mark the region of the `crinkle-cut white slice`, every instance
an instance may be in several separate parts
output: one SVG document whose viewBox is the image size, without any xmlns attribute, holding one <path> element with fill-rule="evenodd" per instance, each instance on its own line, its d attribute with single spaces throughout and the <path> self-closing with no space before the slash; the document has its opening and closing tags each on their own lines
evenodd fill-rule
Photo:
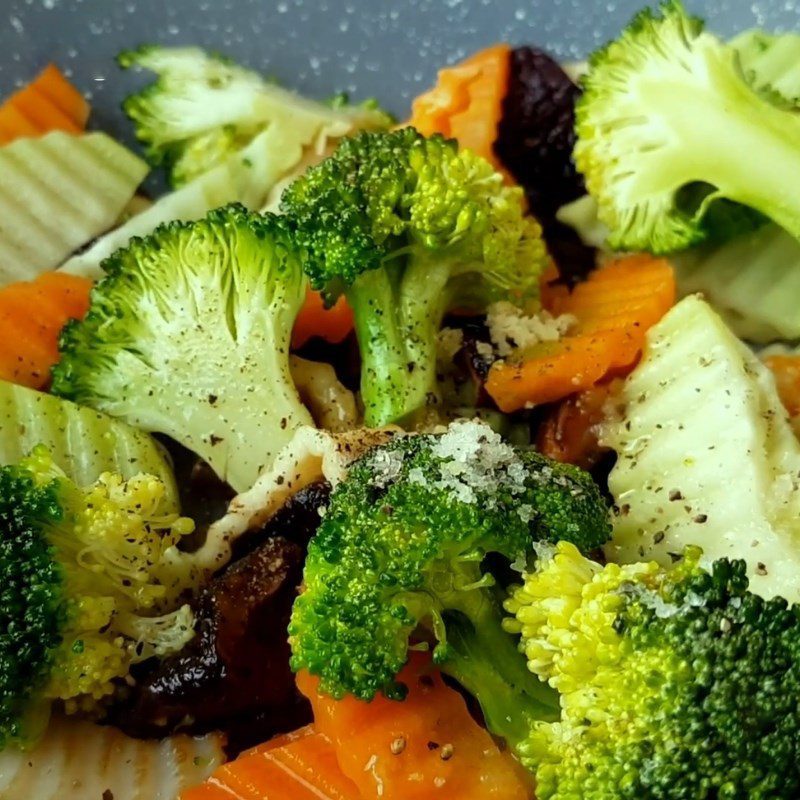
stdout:
<svg viewBox="0 0 800 800">
<path fill-rule="evenodd" d="M 781 339 L 795 340 L 800 336 L 800 242 L 776 225 L 767 225 L 756 231 L 737 237 L 721 245 L 693 249 L 671 257 L 681 294 L 701 292 L 719 312 L 737 335 L 757 343 L 766 343 Z"/>
<path fill-rule="evenodd" d="M 201 737 L 175 736 L 159 741 L 131 739 L 116 729 L 70 718 L 53 718 L 43 738 L 29 752 L 10 748 L 0 751 L 0 797 L 4 800 L 100 800 L 111 797 L 115 800 L 176 800 L 181 790 L 204 781 L 224 760 L 223 739 L 218 733 Z"/>
<path fill-rule="evenodd" d="M 109 229 L 115 222 L 148 172 L 147 164 L 129 150 L 103 133 L 76 135 L 54 132 L 37 139 L 18 139 L 0 149 L 0 284 L 32 279 L 42 272 L 58 267 L 72 252 Z"/>
<path fill-rule="evenodd" d="M 160 224 L 175 220 L 184 221 L 193 221 L 204 217 L 209 211 L 239 199 L 241 192 L 238 176 L 230 164 L 222 164 L 177 191 L 166 194 L 148 208 L 132 217 L 122 225 L 99 239 L 84 252 L 70 258 L 60 267 L 63 271 L 95 280 L 102 278 L 104 274 L 100 266 L 101 262 L 117 250 L 127 245 L 132 237 L 148 235 Z"/>
<path fill-rule="evenodd" d="M 169 458 L 159 443 L 150 435 L 95 410 L 77 405 L 70 401 L 0 380 L 0 465 L 16 464 L 36 446 L 42 444 L 48 448 L 56 463 L 78 486 L 89 486 L 104 472 L 114 472 L 128 478 L 140 473 L 151 474 L 161 479 L 167 490 L 166 503 L 178 510 L 177 490 Z"/>
<path fill-rule="evenodd" d="M 277 456 L 271 467 L 261 474 L 251 489 L 236 496 L 231 502 L 225 516 L 210 527 L 205 544 L 195 553 L 196 565 L 202 569 L 214 569 L 226 563 L 230 556 L 231 546 L 236 539 L 248 530 L 261 526 L 277 512 L 296 493 L 315 482 L 325 479 L 333 486 L 343 479 L 350 463 L 372 448 L 389 440 L 399 429 L 361 429 L 335 434 L 303 425 L 297 430 L 292 439 Z"/>
<path fill-rule="evenodd" d="M 701 545 L 708 561 L 724 557 L 746 559 L 752 590 L 765 597 L 781 595 L 791 602 L 800 600 L 800 446 L 790 427 L 775 388 L 773 376 L 701 298 L 691 296 L 681 301 L 649 332 L 642 360 L 626 381 L 621 392 L 625 410 L 621 418 L 607 424 L 602 439 L 619 454 L 608 483 L 619 511 L 615 518 L 613 537 L 605 552 L 610 560 L 626 563 L 652 557 L 666 565 L 688 545 Z"/>
</svg>

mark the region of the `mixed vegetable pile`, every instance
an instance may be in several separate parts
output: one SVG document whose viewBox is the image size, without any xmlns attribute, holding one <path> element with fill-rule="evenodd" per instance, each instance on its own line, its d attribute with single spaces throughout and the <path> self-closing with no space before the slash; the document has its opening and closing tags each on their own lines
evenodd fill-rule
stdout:
<svg viewBox="0 0 800 800">
<path fill-rule="evenodd" d="M 800 787 L 800 350 L 800 35 L 750 31 L 726 42 L 672 0 L 637 15 L 619 37 L 569 73 L 539 48 L 495 45 L 443 71 L 401 124 L 373 102 L 309 101 L 224 58 L 193 48 L 146 47 L 120 55 L 120 66 L 155 72 L 158 80 L 124 101 L 145 160 L 102 132 L 85 132 L 90 106 L 53 65 L 0 107 L 0 796 L 11 800 L 83 797 L 203 800 L 426 800 L 433 797 L 563 800 L 797 798 Z M 164 168 L 171 190 L 153 201 L 138 190 L 150 167 Z M 98 758 L 68 757 L 77 746 Z"/>
</svg>

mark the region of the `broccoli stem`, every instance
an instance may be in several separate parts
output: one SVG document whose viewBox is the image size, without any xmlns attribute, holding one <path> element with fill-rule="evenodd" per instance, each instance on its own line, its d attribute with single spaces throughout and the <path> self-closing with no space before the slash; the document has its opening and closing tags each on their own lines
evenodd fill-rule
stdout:
<svg viewBox="0 0 800 800">
<path fill-rule="evenodd" d="M 558 694 L 528 670 L 525 657 L 519 650 L 513 637 L 502 629 L 499 609 L 495 602 L 482 602 L 476 614 L 470 613 L 469 618 L 447 619 L 447 660 L 441 664 L 441 669 L 461 684 L 480 704 L 487 726 L 494 734 L 502 737 L 514 749 L 530 735 L 531 725 L 535 720 L 554 721 L 559 717 Z"/>
<path fill-rule="evenodd" d="M 451 273 L 450 265 L 413 256 L 408 265 L 389 262 L 384 268 L 369 270 L 358 277 L 345 293 L 354 313 L 356 332 L 362 356 L 361 392 L 365 408 L 365 421 L 368 426 L 377 427 L 397 421 L 436 399 L 438 395 L 436 383 L 436 338 L 447 303 L 447 283 Z"/>
<path fill-rule="evenodd" d="M 795 236 L 800 237 L 800 150 L 800 118 L 771 104 L 750 89 L 725 59 L 707 58 L 706 63 L 710 73 L 709 86 L 698 90 L 686 86 L 677 92 L 673 84 L 654 79 L 639 88 L 647 92 L 648 103 L 657 107 L 675 126 L 675 132 L 686 145 L 683 158 L 672 158 L 672 169 L 664 171 L 660 180 L 674 181 L 676 186 L 707 178 L 706 182 L 717 189 L 705 202 L 722 196 L 761 211 Z M 705 130 L 705 135 L 699 135 L 698 128 Z"/>
</svg>

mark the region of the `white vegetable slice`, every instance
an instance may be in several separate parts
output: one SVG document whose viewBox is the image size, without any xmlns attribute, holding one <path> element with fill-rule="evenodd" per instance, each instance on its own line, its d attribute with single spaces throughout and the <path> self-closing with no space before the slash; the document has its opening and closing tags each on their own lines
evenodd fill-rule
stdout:
<svg viewBox="0 0 800 800">
<path fill-rule="evenodd" d="M 146 163 L 104 133 L 94 133 L 79 135 L 54 132 L 37 139 L 19 139 L 0 149 L 0 283 L 32 279 L 42 272 L 56 267 L 76 249 L 87 243 L 111 227 L 124 209 L 148 171 Z"/>
<path fill-rule="evenodd" d="M 608 424 L 603 439 L 619 454 L 608 483 L 619 511 L 615 519 L 613 539 L 605 551 L 610 560 L 628 563 L 651 557 L 667 565 L 688 545 L 700 545 L 709 561 L 723 557 L 746 559 L 752 590 L 768 598 L 778 594 L 793 602 L 800 600 L 800 449 L 777 395 L 772 375 L 703 300 L 689 296 L 673 308 L 649 333 L 642 361 L 625 382 L 621 398 L 627 408 L 621 420 Z"/>
<path fill-rule="evenodd" d="M 115 729 L 69 718 L 54 718 L 43 738 L 29 752 L 10 748 L 0 751 L 0 796 L 5 800 L 99 800 L 111 797 L 115 800 L 176 800 L 182 790 L 205 780 L 224 760 L 222 737 L 216 733 L 196 738 L 183 735 L 156 741 L 134 740 Z"/>
<path fill-rule="evenodd" d="M 74 256 L 64 263 L 61 269 L 69 273 L 96 280 L 104 276 L 100 263 L 115 251 L 125 246 L 135 236 L 144 236 L 150 233 L 160 224 L 174 220 L 193 221 L 202 218 L 211 210 L 237 200 L 241 192 L 237 177 L 230 165 L 225 164 L 216 168 L 178 190 L 165 195 L 151 206 L 101 238 L 84 252 Z"/>
<path fill-rule="evenodd" d="M 89 486 L 105 471 L 117 472 L 128 478 L 142 472 L 157 476 L 163 481 L 168 493 L 167 498 L 177 510 L 177 489 L 168 457 L 162 447 L 150 435 L 96 411 L 50 395 L 0 380 L 0 465 L 17 463 L 39 444 L 45 445 L 60 468 L 80 486 Z"/>
</svg>

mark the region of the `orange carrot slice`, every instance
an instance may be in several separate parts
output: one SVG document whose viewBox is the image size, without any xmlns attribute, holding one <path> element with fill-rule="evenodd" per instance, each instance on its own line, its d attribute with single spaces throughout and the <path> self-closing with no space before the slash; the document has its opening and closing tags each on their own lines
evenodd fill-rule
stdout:
<svg viewBox="0 0 800 800">
<path fill-rule="evenodd" d="M 498 171 L 507 174 L 494 153 L 493 148 L 502 114 L 502 103 L 508 88 L 511 47 L 506 44 L 498 44 L 480 51 L 457 65 L 439 70 L 436 87 L 414 99 L 410 124 L 427 137 L 437 132 L 457 140 L 461 146 L 468 148 L 489 161 Z"/>
<path fill-rule="evenodd" d="M 90 109 L 87 101 L 54 65 L 49 65 L 30 83 L 8 98 L 0 108 L 0 144 L 6 144 L 20 137 L 38 137 L 55 130 L 78 134 L 85 128 Z"/>
<path fill-rule="evenodd" d="M 657 322 L 675 302 L 675 281 L 672 269 L 665 260 L 643 255 L 622 258 L 607 264 L 593 273 L 570 293 L 556 292 L 549 296 L 550 310 L 555 314 L 572 314 L 578 319 L 575 332 L 556 343 L 545 343 L 526 349 L 518 358 L 493 364 L 485 387 L 502 411 L 509 412 L 526 406 L 551 402 L 590 388 L 605 377 L 624 374 L 634 366 L 641 352 L 647 330 Z"/>
<path fill-rule="evenodd" d="M 502 752 L 489 733 L 472 719 L 462 695 L 446 685 L 424 656 L 415 654 L 401 676 L 410 689 L 404 702 L 392 701 L 380 696 L 367 704 L 350 696 L 338 701 L 317 692 L 318 681 L 306 673 L 298 674 L 298 687 L 311 701 L 315 717 L 315 727 L 330 738 L 336 751 L 341 769 L 358 787 L 364 800 L 425 800 L 445 797 L 460 800 L 525 800 L 532 797 L 532 783 L 509 754 Z"/>
<path fill-rule="evenodd" d="M 304 304 L 296 318 L 292 335 L 292 347 L 299 348 L 315 335 L 333 344 L 342 342 L 354 327 L 353 313 L 344 297 L 340 297 L 331 308 L 326 308 L 321 293 L 308 289 Z"/>
<path fill-rule="evenodd" d="M 337 760 L 336 752 L 329 739 L 320 733 L 312 725 L 292 734 L 278 737 L 241 755 L 235 760 L 217 769 L 207 781 L 182 793 L 181 800 L 361 800 L 358 788 L 342 773 Z"/>
<path fill-rule="evenodd" d="M 764 358 L 764 362 L 774 375 L 779 396 L 790 417 L 800 416 L 800 356 L 785 354 L 776 354 Z"/>
<path fill-rule="evenodd" d="M 44 273 L 34 281 L 11 284 L 0 290 L 0 379 L 38 389 L 43 388 L 48 382 L 50 369 L 58 359 L 58 335 L 69 319 L 82 318 L 89 308 L 89 294 L 92 284 L 89 280 L 59 272 Z"/>
</svg>

